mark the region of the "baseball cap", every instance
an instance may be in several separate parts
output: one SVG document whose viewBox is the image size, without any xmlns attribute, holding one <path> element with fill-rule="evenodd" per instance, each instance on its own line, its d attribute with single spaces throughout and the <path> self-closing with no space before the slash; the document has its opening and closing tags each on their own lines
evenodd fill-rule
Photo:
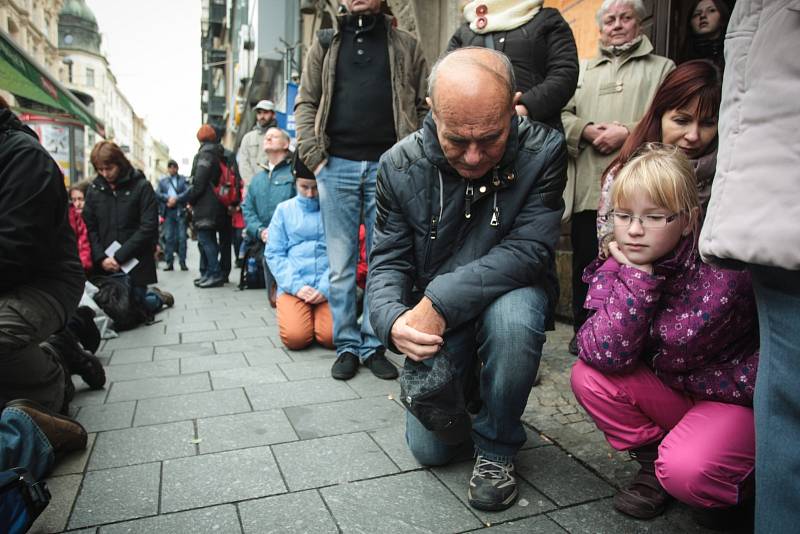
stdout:
<svg viewBox="0 0 800 534">
<path fill-rule="evenodd" d="M 275 107 L 274 103 L 270 100 L 260 100 L 256 105 L 254 109 L 259 110 L 274 111 Z"/>
</svg>

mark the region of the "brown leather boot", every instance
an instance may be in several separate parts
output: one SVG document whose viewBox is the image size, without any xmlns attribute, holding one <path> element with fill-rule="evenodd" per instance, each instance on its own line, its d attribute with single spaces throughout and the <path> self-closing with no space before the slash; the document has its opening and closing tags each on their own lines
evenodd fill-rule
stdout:
<svg viewBox="0 0 800 534">
<path fill-rule="evenodd" d="M 613 504 L 614 508 L 624 514 L 640 519 L 652 519 L 662 514 L 671 497 L 663 488 L 656 477 L 654 463 L 658 456 L 658 446 L 661 442 L 657 442 L 629 451 L 630 456 L 640 464 L 640 469 L 628 486 L 620 490 L 613 498 Z"/>
<path fill-rule="evenodd" d="M 87 442 L 87 432 L 81 424 L 71 418 L 58 414 L 31 400 L 25 399 L 15 399 L 6 404 L 5 408 L 15 408 L 26 413 L 43 432 L 53 448 L 55 454 L 58 455 L 72 451 L 85 449 Z"/>
</svg>

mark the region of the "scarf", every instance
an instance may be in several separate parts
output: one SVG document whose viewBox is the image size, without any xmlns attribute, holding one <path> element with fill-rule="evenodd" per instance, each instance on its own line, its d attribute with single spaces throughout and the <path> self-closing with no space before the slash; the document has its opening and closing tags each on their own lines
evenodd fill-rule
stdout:
<svg viewBox="0 0 800 534">
<path fill-rule="evenodd" d="M 602 54 L 613 57 L 617 57 L 631 53 L 640 45 L 643 39 L 643 35 L 640 35 L 628 42 L 621 45 L 611 46 L 605 47 L 607 46 L 600 45 L 600 50 Z"/>
<path fill-rule="evenodd" d="M 514 29 L 530 21 L 540 10 L 543 4 L 543 0 L 473 0 L 466 4 L 463 10 L 464 17 L 469 24 L 470 29 L 477 34 L 483 34 Z"/>
</svg>

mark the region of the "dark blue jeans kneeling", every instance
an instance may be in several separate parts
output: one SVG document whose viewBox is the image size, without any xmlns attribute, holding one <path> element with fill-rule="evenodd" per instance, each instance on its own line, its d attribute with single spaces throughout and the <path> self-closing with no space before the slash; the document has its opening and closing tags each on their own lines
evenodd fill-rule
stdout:
<svg viewBox="0 0 800 534">
<path fill-rule="evenodd" d="M 487 307 L 477 319 L 446 334 L 444 343 L 447 353 L 463 355 L 454 361 L 464 381 L 477 363 L 481 361 L 480 392 L 483 406 L 472 422 L 471 438 L 478 453 L 493 461 L 507 462 L 512 460 L 526 440 L 526 433 L 520 419 L 525 407 L 537 373 L 545 337 L 545 328 L 548 309 L 548 300 L 545 290 L 540 287 L 527 287 L 514 290 L 500 297 Z M 464 449 L 464 445 L 449 445 L 441 441 L 421 424 L 411 413 L 407 411 L 406 438 L 411 451 L 419 462 L 425 465 L 443 465 L 454 459 Z"/>
</svg>

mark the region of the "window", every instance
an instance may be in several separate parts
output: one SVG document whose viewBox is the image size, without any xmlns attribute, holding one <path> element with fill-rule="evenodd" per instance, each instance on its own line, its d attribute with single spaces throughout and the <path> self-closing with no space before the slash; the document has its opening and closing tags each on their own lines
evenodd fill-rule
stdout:
<svg viewBox="0 0 800 534">
<path fill-rule="evenodd" d="M 94 70 L 90 68 L 86 68 L 86 85 L 90 87 L 94 87 L 95 85 L 95 74 Z"/>
</svg>

